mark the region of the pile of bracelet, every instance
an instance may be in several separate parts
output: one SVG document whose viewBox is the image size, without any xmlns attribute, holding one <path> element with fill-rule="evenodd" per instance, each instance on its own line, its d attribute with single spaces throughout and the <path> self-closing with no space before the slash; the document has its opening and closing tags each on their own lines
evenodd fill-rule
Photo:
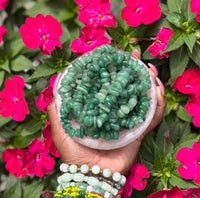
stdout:
<svg viewBox="0 0 200 198">
<path fill-rule="evenodd" d="M 131 53 L 119 51 L 109 45 L 103 45 L 96 48 L 92 51 L 74 60 L 71 65 L 67 69 L 67 73 L 62 78 L 58 92 L 62 100 L 60 115 L 61 124 L 70 137 L 76 136 L 82 138 L 88 136 L 94 139 L 102 138 L 106 140 L 117 139 L 119 138 L 119 131 L 126 129 L 130 129 L 139 124 L 144 123 L 146 114 L 150 106 L 151 97 L 148 97 L 147 92 L 151 87 L 150 75 L 147 69 L 141 62 L 132 58 L 130 54 Z M 73 119 L 80 124 L 80 128 L 72 129 L 71 122 L 69 122 Z"/>
<path fill-rule="evenodd" d="M 88 167 L 88 165 L 83 165 L 79 168 L 74 164 L 70 165 L 63 163 L 60 165 L 60 169 L 62 173 L 61 177 L 60 175 L 57 180 L 59 184 L 57 188 L 57 193 L 58 195 L 64 192 L 68 187 L 72 186 L 76 187 L 84 192 L 89 193 L 96 193 L 96 195 L 100 195 L 106 198 L 110 198 L 115 197 L 121 192 L 126 181 L 126 177 L 122 175 L 118 172 L 112 173 L 110 169 L 107 168 L 103 170 L 101 170 L 99 166 L 95 165 L 91 168 Z"/>
</svg>

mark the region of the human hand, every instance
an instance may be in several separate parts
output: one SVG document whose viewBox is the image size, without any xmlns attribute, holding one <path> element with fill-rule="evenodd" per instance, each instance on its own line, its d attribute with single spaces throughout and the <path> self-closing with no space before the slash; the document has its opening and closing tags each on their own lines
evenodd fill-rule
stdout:
<svg viewBox="0 0 200 198">
<path fill-rule="evenodd" d="M 162 119 L 165 110 L 166 104 L 166 100 L 163 94 L 162 86 L 159 86 L 159 83 L 157 83 L 157 106 L 155 114 L 153 119 L 146 131 L 137 139 L 128 145 L 124 147 L 112 150 L 96 150 L 82 145 L 78 143 L 67 134 L 66 134 L 59 121 L 56 111 L 55 102 L 54 98 L 47 108 L 47 110 L 51 124 L 52 138 L 55 145 L 59 153 L 60 153 L 61 159 L 64 163 L 71 164 L 75 164 L 79 166 L 86 164 L 91 168 L 94 164 L 99 165 L 102 169 L 109 168 L 113 172 L 119 172 L 123 174 L 127 172 L 135 160 L 142 140 L 146 133 L 153 129 Z M 152 74 L 156 81 L 156 75 L 154 71 Z"/>
</svg>

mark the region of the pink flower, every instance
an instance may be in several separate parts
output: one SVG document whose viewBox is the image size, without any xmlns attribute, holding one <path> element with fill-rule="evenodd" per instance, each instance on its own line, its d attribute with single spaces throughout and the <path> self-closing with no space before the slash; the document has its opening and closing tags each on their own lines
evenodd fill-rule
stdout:
<svg viewBox="0 0 200 198">
<path fill-rule="evenodd" d="M 161 190 L 157 192 L 153 193 L 146 198 L 183 198 L 183 194 L 181 190 L 182 189 L 180 189 L 176 186 L 171 189 L 169 190 Z"/>
<path fill-rule="evenodd" d="M 7 117 L 12 116 L 13 120 L 17 121 L 21 121 L 25 119 L 25 114 L 29 114 L 29 110 L 26 102 L 23 96 L 23 89 L 25 84 L 24 80 L 20 77 L 16 75 L 14 75 L 12 79 L 7 79 L 5 82 L 5 87 L 0 93 L 0 99 L 1 97 L 0 106 L 0 115 L 4 116 L 2 117 Z"/>
<path fill-rule="evenodd" d="M 81 55 L 94 49 L 95 48 L 104 44 L 110 44 L 111 42 L 108 38 L 104 36 L 105 32 L 104 28 L 100 27 L 99 27 L 95 29 L 85 26 L 87 27 L 82 28 L 81 31 L 81 35 L 79 39 L 75 39 L 72 43 L 71 48 L 71 50 L 79 55 Z"/>
<path fill-rule="evenodd" d="M 150 52 L 152 56 L 158 56 L 156 57 L 160 59 L 164 58 L 164 55 L 167 59 L 169 56 L 169 54 L 167 53 L 162 53 L 165 49 L 167 45 L 169 40 L 173 34 L 173 32 L 170 28 L 162 27 L 163 28 L 159 31 L 158 35 L 154 38 L 151 39 L 155 40 L 148 49 Z"/>
<path fill-rule="evenodd" d="M 192 189 L 187 189 L 183 191 L 184 197 L 185 198 L 200 198 L 200 188 L 190 188 Z"/>
<path fill-rule="evenodd" d="M 123 191 L 122 196 L 124 196 L 126 198 L 130 196 L 132 192 L 132 188 L 134 188 L 138 190 L 142 190 L 146 187 L 147 183 L 147 180 L 144 180 L 144 178 L 149 178 L 150 176 L 148 169 L 142 164 L 138 164 L 134 163 L 128 173 L 129 173 L 129 177 L 128 175 L 127 178 L 125 186 L 123 187 Z"/>
<path fill-rule="evenodd" d="M 197 12 L 198 14 L 196 17 L 196 19 L 199 23 L 200 21 L 200 1 L 198 0 L 191 0 L 190 4 L 191 8 L 191 12 L 193 13 Z"/>
<path fill-rule="evenodd" d="M 47 126 L 43 129 L 43 136 L 45 139 L 44 143 L 46 147 L 47 147 L 52 155 L 58 158 L 60 157 L 60 156 L 53 142 L 51 134 L 51 126 L 49 121 L 46 122 Z"/>
<path fill-rule="evenodd" d="M 89 4 L 89 2 L 90 4 L 92 0 L 74 0 L 76 3 L 77 4 L 79 5 L 79 10 L 81 10 L 88 6 Z"/>
<path fill-rule="evenodd" d="M 149 24 L 159 19 L 161 15 L 161 9 L 159 6 L 159 0 L 150 0 L 152 1 L 146 0 L 124 0 L 125 3 L 127 7 L 124 7 L 121 14 L 122 20 L 126 20 L 128 25 L 135 27 L 140 25 L 141 23 L 145 24 Z"/>
<path fill-rule="evenodd" d="M 0 26 L 0 46 L 2 42 L 4 36 L 6 36 L 7 32 L 6 28 L 4 26 Z"/>
<path fill-rule="evenodd" d="M 3 161 L 7 162 L 6 163 L 6 168 L 9 172 L 9 173 L 13 174 L 17 177 L 24 177 L 26 173 L 26 168 L 25 170 L 22 166 L 23 162 L 22 162 L 24 154 L 26 153 L 26 150 L 25 150 L 18 148 L 14 148 L 16 149 L 7 149 L 3 152 L 2 157 Z"/>
<path fill-rule="evenodd" d="M 200 115 L 199 117 L 200 109 L 200 95 L 192 95 L 190 100 L 187 103 L 185 107 L 185 108 L 188 112 L 189 115 L 194 116 L 193 119 L 193 123 L 196 127 L 200 127 Z"/>
<path fill-rule="evenodd" d="M 195 68 L 193 69 L 189 69 L 183 72 L 182 76 L 177 77 L 173 85 L 179 92 L 186 94 L 200 94 L 200 70 L 199 68 Z"/>
<path fill-rule="evenodd" d="M 1 0 L 0 3 L 0 10 L 4 9 L 9 3 L 9 0 Z"/>
<path fill-rule="evenodd" d="M 79 14 L 78 19 L 85 24 L 92 27 L 92 28 L 96 28 L 100 26 L 105 27 L 103 26 L 107 26 L 111 27 L 112 26 L 116 27 L 117 25 L 115 16 L 112 14 L 110 14 L 111 9 L 110 2 L 109 0 L 92 0 L 91 3 L 87 4 L 84 9 L 79 10 Z"/>
<path fill-rule="evenodd" d="M 43 141 L 38 141 L 40 140 L 36 138 L 30 143 L 28 147 L 28 151 L 24 154 L 23 161 L 23 168 L 26 168 L 27 170 L 27 175 L 35 175 L 39 177 L 43 177 L 44 174 L 50 174 L 53 168 L 54 168 L 55 162 L 54 158 L 53 158 L 48 155 L 49 151 L 43 143 Z"/>
<path fill-rule="evenodd" d="M 42 91 L 40 95 L 38 97 L 36 101 L 36 104 L 39 110 L 46 112 L 47 111 L 47 107 L 51 101 L 53 97 L 53 89 L 56 79 L 58 75 L 57 74 L 53 76 L 52 76 L 50 80 L 50 85 Z"/>
<path fill-rule="evenodd" d="M 200 142 L 195 142 L 193 145 L 192 149 L 187 147 L 181 148 L 178 152 L 176 156 L 176 160 L 180 161 L 182 165 L 183 166 L 178 167 L 177 169 L 180 175 L 185 179 L 193 179 L 194 182 L 198 185 L 200 185 L 200 163 L 199 165 L 200 159 Z"/>
<path fill-rule="evenodd" d="M 43 54 L 48 55 L 50 55 L 52 50 L 53 51 L 55 46 L 62 48 L 62 45 L 59 39 L 63 33 L 62 28 L 60 24 L 55 18 L 48 14 L 45 18 L 42 14 L 38 14 L 35 18 L 33 17 L 28 17 L 25 22 L 27 23 L 25 24 L 20 27 L 20 31 L 23 41 L 28 48 L 35 49 L 39 47 Z"/>
</svg>

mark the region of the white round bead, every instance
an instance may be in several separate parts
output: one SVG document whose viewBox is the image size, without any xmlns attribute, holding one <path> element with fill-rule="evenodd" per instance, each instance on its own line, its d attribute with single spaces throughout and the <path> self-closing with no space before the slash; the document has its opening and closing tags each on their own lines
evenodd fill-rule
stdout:
<svg viewBox="0 0 200 198">
<path fill-rule="evenodd" d="M 113 187 L 105 182 L 103 182 L 101 188 L 105 191 L 111 192 L 112 188 Z"/>
<path fill-rule="evenodd" d="M 71 182 L 70 185 L 74 186 L 76 183 L 75 182 Z"/>
<path fill-rule="evenodd" d="M 70 173 L 64 173 L 61 177 L 61 179 L 62 183 L 66 183 L 72 180 L 74 178 L 72 178 Z"/>
<path fill-rule="evenodd" d="M 122 175 L 120 180 L 119 183 L 120 185 L 124 186 L 126 182 L 126 177 L 123 175 Z"/>
<path fill-rule="evenodd" d="M 60 185 L 62 182 L 62 176 L 60 176 L 57 178 L 57 181 Z"/>
<path fill-rule="evenodd" d="M 89 177 L 87 176 L 85 176 L 84 179 L 85 182 L 87 182 Z"/>
<path fill-rule="evenodd" d="M 84 180 L 84 175 L 81 173 L 75 173 L 73 176 L 73 180 L 76 182 L 83 182 Z"/>
<path fill-rule="evenodd" d="M 56 189 L 56 191 L 58 191 L 62 190 L 62 188 L 59 184 Z"/>
<path fill-rule="evenodd" d="M 72 173 L 76 173 L 78 169 L 78 167 L 74 164 L 69 167 L 69 171 Z"/>
<path fill-rule="evenodd" d="M 92 168 L 92 173 L 95 174 L 99 174 L 100 172 L 100 167 L 98 165 L 94 165 Z"/>
<path fill-rule="evenodd" d="M 64 163 L 63 162 L 60 166 L 60 171 L 64 172 L 68 172 L 69 165 Z"/>
<path fill-rule="evenodd" d="M 83 174 L 87 174 L 89 171 L 89 166 L 85 164 L 83 165 L 82 165 L 80 169 Z"/>
<path fill-rule="evenodd" d="M 99 186 L 99 180 L 97 178 L 90 176 L 92 177 L 88 177 L 88 179 L 87 183 L 92 186 Z"/>
<path fill-rule="evenodd" d="M 115 182 L 119 182 L 121 178 L 121 174 L 119 172 L 115 172 L 112 177 Z"/>
<path fill-rule="evenodd" d="M 110 198 L 110 193 L 106 191 L 104 194 L 104 198 Z"/>
<path fill-rule="evenodd" d="M 87 189 L 85 189 L 89 192 L 92 192 L 93 191 L 93 187 L 91 186 L 87 186 Z"/>
<path fill-rule="evenodd" d="M 107 168 L 103 170 L 103 176 L 107 178 L 111 177 L 112 173 L 110 169 Z"/>
<path fill-rule="evenodd" d="M 62 183 L 61 186 L 63 190 L 69 186 L 71 184 L 68 182 L 66 183 Z"/>
<path fill-rule="evenodd" d="M 111 192 L 114 196 L 116 196 L 118 192 L 119 191 L 115 188 L 113 188 Z"/>
</svg>

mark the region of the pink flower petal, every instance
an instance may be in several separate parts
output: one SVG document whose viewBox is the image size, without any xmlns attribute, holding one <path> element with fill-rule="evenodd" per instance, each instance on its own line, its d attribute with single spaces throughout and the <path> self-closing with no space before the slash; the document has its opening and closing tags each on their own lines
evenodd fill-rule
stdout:
<svg viewBox="0 0 200 198">
<path fill-rule="evenodd" d="M 13 120 L 17 121 L 21 121 L 25 119 L 25 115 L 28 114 L 29 114 L 29 110 L 26 102 L 25 99 L 22 99 L 21 101 L 17 103 L 15 112 L 14 112 L 12 116 Z"/>
<path fill-rule="evenodd" d="M 196 160 L 193 153 L 192 149 L 191 149 L 187 147 L 183 147 L 185 148 L 181 148 L 178 152 L 176 156 L 176 160 L 180 161 L 182 165 L 182 166 L 177 168 L 178 171 L 181 176 L 186 179 L 193 179 L 194 175 L 194 173 L 196 166 Z"/>
<path fill-rule="evenodd" d="M 122 13 L 121 14 L 122 20 L 126 20 L 128 25 L 135 27 L 141 24 L 141 23 L 145 24 L 149 24 L 159 19 L 161 15 L 161 9 L 159 6 L 159 1 L 157 0 L 150 1 L 146 0 L 125 0 L 126 7 L 122 9 Z"/>
<path fill-rule="evenodd" d="M 0 3 L 0 10 L 5 9 L 3 8 L 7 7 L 8 3 L 9 5 L 9 0 L 1 0 Z"/>
<path fill-rule="evenodd" d="M 187 94 L 200 94 L 200 70 L 199 68 L 195 68 L 193 69 L 189 69 L 183 72 L 182 76 L 177 77 L 173 85 L 176 89 L 182 93 Z"/>
</svg>

